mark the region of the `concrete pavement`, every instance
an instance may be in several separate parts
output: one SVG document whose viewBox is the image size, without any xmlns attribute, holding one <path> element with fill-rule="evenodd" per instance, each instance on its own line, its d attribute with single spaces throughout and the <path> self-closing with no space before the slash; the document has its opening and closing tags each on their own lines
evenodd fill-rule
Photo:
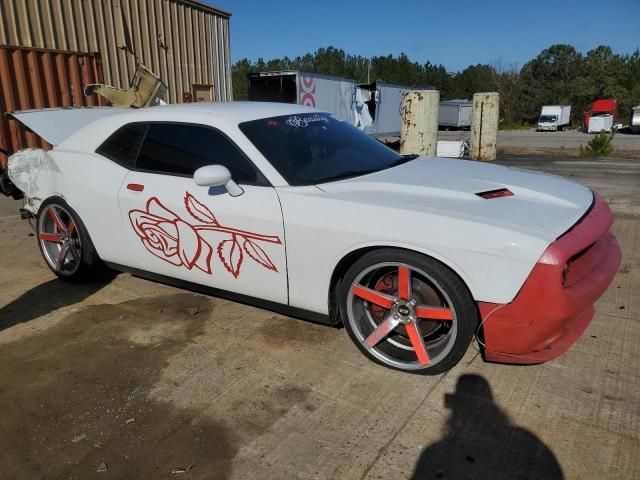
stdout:
<svg viewBox="0 0 640 480">
<path fill-rule="evenodd" d="M 216 298 L 198 295 L 123 274 L 93 284 L 71 285 L 55 280 L 42 260 L 28 224 L 16 215 L 17 202 L 0 198 L 0 379 L 0 471 L 3 478 L 128 478 L 341 479 L 420 478 L 627 479 L 640 478 L 640 208 L 640 165 L 631 159 L 588 160 L 519 158 L 501 159 L 502 163 L 563 174 L 599 190 L 616 212 L 615 232 L 623 248 L 623 263 L 615 282 L 597 305 L 597 315 L 583 337 L 568 353 L 548 364 L 524 367 L 484 364 L 473 345 L 461 363 L 444 376 L 420 377 L 387 370 L 365 360 L 343 330 L 317 325 Z M 96 473 L 104 462 L 109 471 Z"/>
</svg>

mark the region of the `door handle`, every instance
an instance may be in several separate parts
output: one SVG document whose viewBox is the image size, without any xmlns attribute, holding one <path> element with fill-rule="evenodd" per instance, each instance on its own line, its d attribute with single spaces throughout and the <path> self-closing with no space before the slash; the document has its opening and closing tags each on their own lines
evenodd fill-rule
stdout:
<svg viewBox="0 0 640 480">
<path fill-rule="evenodd" d="M 133 183 L 129 183 L 126 188 L 129 190 L 138 192 L 142 192 L 144 189 L 144 185 L 140 184 Z"/>
</svg>

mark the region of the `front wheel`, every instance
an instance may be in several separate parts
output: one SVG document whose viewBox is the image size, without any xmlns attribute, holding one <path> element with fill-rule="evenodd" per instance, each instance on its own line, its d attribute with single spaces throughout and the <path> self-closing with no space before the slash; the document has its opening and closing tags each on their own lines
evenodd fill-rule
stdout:
<svg viewBox="0 0 640 480">
<path fill-rule="evenodd" d="M 348 270 L 341 285 L 340 300 L 341 317 L 351 338 L 365 355 L 374 361 L 390 368 L 419 374 L 437 374 L 448 370 L 458 363 L 468 348 L 477 326 L 477 311 L 472 298 L 466 287 L 457 275 L 438 261 L 416 253 L 391 248 L 367 253 Z"/>
<path fill-rule="evenodd" d="M 37 236 L 41 252 L 48 266 L 58 277 L 69 280 L 80 280 L 102 271 L 103 267 L 84 225 L 78 216 L 63 199 L 55 197 L 45 201 L 40 208 L 37 217 Z"/>
</svg>

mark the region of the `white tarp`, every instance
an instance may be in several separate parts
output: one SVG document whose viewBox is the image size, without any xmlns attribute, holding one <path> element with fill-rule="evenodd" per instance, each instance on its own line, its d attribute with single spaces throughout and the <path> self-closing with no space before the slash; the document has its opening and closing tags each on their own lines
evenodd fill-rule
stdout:
<svg viewBox="0 0 640 480">
<path fill-rule="evenodd" d="M 367 105 L 363 96 L 363 90 L 359 88 L 356 89 L 355 111 L 356 119 L 355 126 L 361 130 L 365 130 L 373 124 L 373 120 L 371 116 Z"/>
<path fill-rule="evenodd" d="M 298 104 L 309 106 L 319 110 L 331 113 L 341 120 L 346 121 L 356 126 L 357 122 L 355 107 L 355 82 L 350 80 L 310 73 L 304 73 L 300 72 L 298 75 Z"/>
</svg>

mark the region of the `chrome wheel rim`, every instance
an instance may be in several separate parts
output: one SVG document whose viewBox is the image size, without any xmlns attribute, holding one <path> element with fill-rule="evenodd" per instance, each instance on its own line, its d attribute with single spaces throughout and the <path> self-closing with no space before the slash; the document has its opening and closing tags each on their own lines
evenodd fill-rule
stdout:
<svg viewBox="0 0 640 480">
<path fill-rule="evenodd" d="M 39 216 L 38 227 L 38 237 L 45 260 L 56 273 L 63 276 L 73 275 L 79 268 L 81 263 L 81 241 L 77 227 L 69 212 L 62 206 L 52 204 L 45 207 Z"/>
<path fill-rule="evenodd" d="M 350 286 L 347 301 L 347 320 L 361 345 L 377 359 L 390 366 L 405 370 L 418 370 L 431 367 L 441 362 L 449 353 L 453 347 L 458 332 L 456 311 L 450 298 L 442 286 L 432 277 L 425 272 L 410 265 L 400 263 L 386 262 L 373 265 L 362 271 L 354 280 Z"/>
</svg>

